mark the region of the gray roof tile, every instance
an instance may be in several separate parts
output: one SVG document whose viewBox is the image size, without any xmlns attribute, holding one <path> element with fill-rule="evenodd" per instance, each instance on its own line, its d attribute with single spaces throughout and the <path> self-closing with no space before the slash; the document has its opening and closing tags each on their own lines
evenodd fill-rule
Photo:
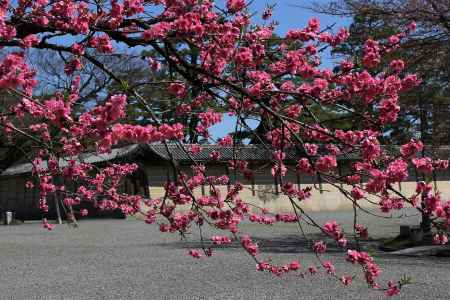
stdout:
<svg viewBox="0 0 450 300">
<path fill-rule="evenodd" d="M 142 157 L 151 156 L 160 158 L 164 161 L 170 161 L 170 156 L 164 144 L 155 144 L 141 145 L 135 144 L 127 146 L 113 149 L 110 153 L 99 154 L 91 153 L 87 153 L 75 158 L 71 157 L 60 159 L 60 166 L 67 166 L 70 159 L 75 159 L 81 162 L 90 163 L 99 163 L 109 161 L 113 161 L 121 159 L 133 161 L 133 158 L 137 156 Z M 217 151 L 221 154 L 219 161 L 224 162 L 234 159 L 249 161 L 270 161 L 272 157 L 271 153 L 261 145 L 239 145 L 235 147 L 225 147 L 217 145 L 202 145 L 202 150 L 198 153 L 191 153 L 190 156 L 196 161 L 200 162 L 209 160 L 210 155 L 213 151 Z M 28 173 L 32 171 L 32 163 L 23 163 L 14 165 L 3 171 L 0 176 L 10 176 Z M 190 163 L 190 157 L 180 145 L 176 144 L 167 144 L 168 148 L 175 160 L 184 163 Z M 450 146 L 435 148 L 428 148 L 425 154 L 436 158 L 446 159 L 450 159 Z M 286 150 L 287 160 L 295 161 L 304 156 L 302 152 L 296 149 L 292 148 Z M 356 159 L 360 156 L 357 150 L 352 152 L 344 153 L 337 157 L 341 160 Z M 399 153 L 399 146 L 384 146 L 384 150 L 395 155 Z M 41 167 L 46 168 L 48 163 L 43 162 Z"/>
</svg>

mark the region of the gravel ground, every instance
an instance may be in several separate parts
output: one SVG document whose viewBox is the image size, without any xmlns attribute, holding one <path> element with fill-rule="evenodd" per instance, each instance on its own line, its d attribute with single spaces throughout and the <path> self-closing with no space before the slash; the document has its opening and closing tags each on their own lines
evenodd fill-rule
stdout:
<svg viewBox="0 0 450 300">
<path fill-rule="evenodd" d="M 187 249 L 198 246 L 198 238 L 194 236 L 187 242 L 180 242 L 179 236 L 160 233 L 155 226 L 149 226 L 138 220 L 85 220 L 77 230 L 60 224 L 52 232 L 44 231 L 38 223 L 0 227 L 0 299 L 383 299 L 382 293 L 369 290 L 360 280 L 345 289 L 340 283 L 325 275 L 318 275 L 302 279 L 290 274 L 281 278 L 275 278 L 267 274 L 256 272 L 254 262 L 237 248 L 217 249 L 214 257 L 196 260 L 186 255 Z M 400 299 L 450 299 L 449 273 L 450 259 L 442 258 L 417 258 L 393 256 L 378 254 L 376 259 L 383 269 L 382 279 L 396 279 L 405 274 L 412 276 L 414 283 L 403 290 Z M 304 242 L 298 238 L 296 227 L 288 225 L 261 228 L 248 223 L 244 229 L 258 237 L 265 256 L 279 262 L 298 258 L 305 267 L 315 263 L 313 256 L 305 251 Z M 374 218 L 368 218 L 374 237 L 394 236 L 398 231 L 398 224 L 417 223 L 417 216 L 406 220 L 387 221 Z M 356 270 L 344 261 L 341 254 L 333 251 L 326 257 L 335 261 L 338 272 Z M 333 219 L 351 222 L 352 216 L 348 213 L 333 213 Z M 314 214 L 321 221 L 330 218 L 330 213 Z"/>
</svg>

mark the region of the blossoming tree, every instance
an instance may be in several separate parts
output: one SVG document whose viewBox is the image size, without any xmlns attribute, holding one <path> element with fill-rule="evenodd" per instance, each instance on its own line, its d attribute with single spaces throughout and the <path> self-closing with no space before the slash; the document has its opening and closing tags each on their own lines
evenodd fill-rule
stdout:
<svg viewBox="0 0 450 300">
<path fill-rule="evenodd" d="M 395 121 L 400 108 L 397 101 L 400 92 L 416 87 L 420 80 L 414 75 L 401 73 L 405 63 L 394 59 L 388 68 L 377 74 L 371 71 L 380 63 L 380 57 L 401 47 L 403 37 L 415 29 L 413 23 L 385 41 L 367 40 L 362 57 L 356 61 L 343 60 L 336 72 L 322 68 L 320 53 L 328 47 L 335 47 L 348 38 L 348 32 L 342 28 L 335 34 L 321 30 L 319 20 L 311 19 L 305 28 L 291 29 L 283 38 L 273 35 L 276 24 L 271 22 L 271 7 L 263 12 L 261 25 L 253 22 L 245 0 L 227 0 L 223 7 L 210 0 L 174 0 L 74 1 L 22 0 L 11 3 L 7 0 L 0 0 L 0 43 L 3 55 L 0 64 L 0 90 L 13 99 L 2 111 L 0 121 L 3 137 L 12 144 L 16 138 L 27 138 L 36 150 L 23 153 L 33 164 L 34 182 L 28 182 L 27 187 L 38 185 L 40 192 L 39 205 L 43 212 L 48 211 L 47 197 L 54 193 L 64 194 L 63 204 L 73 219 L 72 207 L 84 201 L 97 201 L 100 209 L 120 208 L 127 214 L 137 213 L 145 203 L 147 224 L 157 223 L 163 232 L 185 232 L 192 227 L 212 226 L 222 230 L 224 234 L 204 238 L 221 245 L 237 243 L 256 261 L 258 270 L 279 275 L 289 272 L 297 272 L 304 275 L 322 270 L 348 286 L 355 276 L 337 273 L 331 261 L 323 260 L 326 250 L 325 241 L 317 241 L 311 250 L 316 253 L 318 264 L 302 271 L 297 260 L 279 266 L 265 260 L 254 240 L 239 229 L 245 219 L 263 224 L 279 222 L 306 222 L 319 229 L 345 251 L 344 259 L 360 267 L 362 277 L 372 287 L 391 295 L 397 295 L 404 282 L 400 280 L 385 284 L 376 282 L 381 271 L 372 257 L 359 249 L 347 249 L 347 235 L 335 220 L 319 225 L 298 203 L 311 196 L 309 188 L 301 189 L 286 179 L 286 151 L 295 147 L 306 154 L 298 159 L 296 172 L 311 174 L 334 186 L 352 203 L 355 212 L 354 235 L 356 240 L 367 237 L 368 230 L 358 218 L 359 200 L 371 196 L 377 197 L 382 213 L 409 206 L 427 214 L 438 232 L 434 239 L 436 243 L 447 243 L 445 232 L 450 220 L 450 202 L 444 203 L 427 182 L 419 182 L 415 193 L 406 196 L 393 185 L 408 178 L 408 166 L 413 166 L 422 174 L 447 168 L 449 162 L 415 155 L 424 147 L 420 141 L 413 140 L 402 146 L 399 156 L 386 153 L 378 142 L 383 127 Z M 144 199 L 139 196 L 122 194 L 118 188 L 122 178 L 137 169 L 133 164 L 115 164 L 102 168 L 77 161 L 74 157 L 86 151 L 107 152 L 120 143 L 178 143 L 189 155 L 199 150 L 199 144 L 183 144 L 188 129 L 179 117 L 196 116 L 195 133 L 205 139 L 212 139 L 208 129 L 221 121 L 224 111 L 236 118 L 236 128 L 249 129 L 249 117 L 263 120 L 268 127 L 264 136 L 255 137 L 272 155 L 272 173 L 292 205 L 292 213 L 275 215 L 265 209 L 252 214 L 246 201 L 240 197 L 242 183 L 229 183 L 228 176 L 206 176 L 206 167 L 192 158 L 193 173 L 186 174 L 177 169 L 176 162 L 172 158 L 177 177 L 165 184 L 166 193 L 162 199 Z M 176 105 L 176 114 L 164 114 L 155 110 L 154 99 L 146 97 L 97 58 L 97 54 L 119 57 L 134 49 L 148 51 L 155 56 L 145 56 L 150 74 L 162 68 L 169 70 L 169 79 L 151 81 L 146 84 L 165 88 Z M 38 96 L 39 74 L 29 65 L 29 48 L 50 50 L 65 61 L 65 76 L 72 83 L 69 91 L 54 89 L 50 97 Z M 81 112 L 77 108 L 84 77 L 79 74 L 86 65 L 93 66 L 114 81 L 118 91 L 110 95 L 104 90 L 105 99 Z M 325 126 L 312 107 L 350 114 L 363 125 L 361 130 L 346 130 Z M 137 101 L 148 126 L 126 123 L 126 112 L 130 99 Z M 351 152 L 358 157 L 347 174 L 338 174 L 336 156 Z M 228 166 L 248 179 L 254 172 L 250 164 L 235 157 Z M 216 141 L 220 145 L 237 147 L 237 136 L 228 135 Z M 193 191 L 203 185 L 210 185 L 211 195 L 197 197 Z M 190 250 L 189 254 L 196 258 L 212 255 L 212 250 Z M 62 185 L 56 179 L 62 177 L 71 181 L 71 187 Z M 219 185 L 232 184 L 227 193 L 220 192 Z M 369 178 L 363 187 L 359 185 L 362 176 Z M 59 165 L 61 157 L 69 161 L 63 166 Z M 53 226 L 44 219 L 44 227 L 49 229 Z M 183 205 L 191 208 L 183 211 L 176 208 Z M 218 153 L 212 153 L 211 160 L 218 159 Z"/>
</svg>

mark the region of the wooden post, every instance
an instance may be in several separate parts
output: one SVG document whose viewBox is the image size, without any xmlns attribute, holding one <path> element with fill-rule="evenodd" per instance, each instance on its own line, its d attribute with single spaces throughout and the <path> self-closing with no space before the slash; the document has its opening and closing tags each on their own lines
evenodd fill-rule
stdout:
<svg viewBox="0 0 450 300">
<path fill-rule="evenodd" d="M 275 192 L 277 196 L 279 195 L 278 182 L 278 175 L 274 176 L 274 182 Z"/>
<path fill-rule="evenodd" d="M 58 224 L 62 224 L 62 219 L 61 212 L 59 204 L 59 200 L 60 192 L 56 191 L 54 195 L 54 201 L 57 217 L 57 222 Z M 57 184 L 61 184 L 61 182 L 64 186 L 65 182 L 64 179 L 60 178 L 62 177 L 58 177 L 55 179 L 55 183 Z"/>
<path fill-rule="evenodd" d="M 433 170 L 432 177 L 433 177 L 434 187 L 434 191 L 435 193 L 438 189 L 437 182 L 437 178 L 435 170 Z"/>
<path fill-rule="evenodd" d="M 256 195 L 255 188 L 255 183 L 254 174 L 251 179 L 252 192 L 252 196 L 255 196 Z"/>
<path fill-rule="evenodd" d="M 319 185 L 319 190 L 320 194 L 323 194 L 323 184 L 322 179 L 319 173 L 317 176 L 317 177 Z"/>
<path fill-rule="evenodd" d="M 338 175 L 341 180 L 340 181 L 340 187 L 343 188 L 342 177 L 342 164 L 340 159 L 339 161 L 338 159 L 337 164 Z"/>
<path fill-rule="evenodd" d="M 253 196 L 257 195 L 256 194 L 255 185 L 255 175 L 253 172 L 251 179 L 250 178 L 251 184 L 252 197 Z M 253 170 L 253 164 L 250 162 L 249 166 L 251 170 L 252 168 Z"/>
<path fill-rule="evenodd" d="M 229 169 L 227 165 L 225 165 L 225 171 L 228 178 L 229 179 L 227 183 L 227 189 L 228 193 L 230 191 L 231 181 Z"/>
<path fill-rule="evenodd" d="M 299 171 L 296 171 L 296 175 L 297 187 L 299 189 L 301 189 L 301 179 Z"/>
<path fill-rule="evenodd" d="M 56 211 L 57 215 L 57 220 L 58 224 L 62 224 L 62 220 L 59 204 L 59 200 L 58 202 L 59 198 L 59 193 L 56 193 L 54 198 Z"/>
</svg>

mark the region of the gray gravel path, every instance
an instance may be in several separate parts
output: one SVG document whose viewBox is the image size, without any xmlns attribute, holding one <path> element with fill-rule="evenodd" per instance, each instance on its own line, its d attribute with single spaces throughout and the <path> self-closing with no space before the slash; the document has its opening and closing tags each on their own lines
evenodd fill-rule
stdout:
<svg viewBox="0 0 450 300">
<path fill-rule="evenodd" d="M 324 275 L 302 279 L 289 275 L 278 279 L 255 271 L 254 262 L 237 248 L 218 249 L 214 257 L 195 261 L 186 255 L 188 247 L 197 245 L 195 235 L 190 243 L 181 243 L 176 235 L 161 234 L 155 227 L 136 220 L 86 220 L 75 230 L 64 225 L 58 225 L 53 232 L 42 230 L 40 224 L 27 224 L 0 228 L 0 299 L 383 299 L 382 294 L 368 290 L 362 282 L 355 283 L 350 287 L 344 288 L 337 282 Z M 414 284 L 405 288 L 399 299 L 450 299 L 450 259 L 398 257 L 383 255 L 376 258 L 383 269 L 382 279 L 394 279 L 406 274 L 413 277 Z M 305 252 L 296 236 L 295 226 L 272 227 L 263 229 L 250 224 L 243 226 L 262 240 L 265 255 L 279 262 L 297 258 L 305 267 L 315 262 L 311 254 Z M 369 223 L 377 230 L 372 231 L 374 236 L 393 236 L 398 230 L 398 224 L 413 223 L 418 219 L 396 221 L 388 225 L 386 221 L 369 218 Z M 349 271 L 353 268 L 336 253 L 331 253 L 328 257 L 335 260 L 338 271 Z M 347 213 L 335 213 L 332 218 L 349 221 L 351 215 Z M 329 219 L 329 214 L 315 214 L 321 220 Z"/>
</svg>

